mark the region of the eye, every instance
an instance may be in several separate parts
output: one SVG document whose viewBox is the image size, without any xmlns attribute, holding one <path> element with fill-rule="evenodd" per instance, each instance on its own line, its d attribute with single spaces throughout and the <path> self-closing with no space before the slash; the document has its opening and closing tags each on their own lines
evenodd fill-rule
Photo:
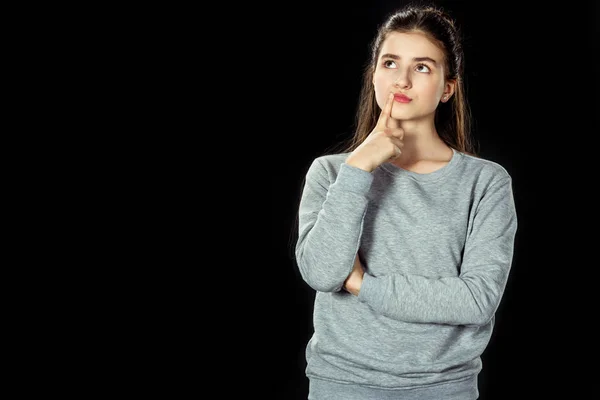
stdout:
<svg viewBox="0 0 600 400">
<path fill-rule="evenodd" d="M 385 66 L 383 67 L 390 68 L 394 68 L 396 64 L 395 63 L 394 61 L 390 60 L 384 60 L 383 65 Z M 391 63 L 392 65 L 389 64 Z"/>
<path fill-rule="evenodd" d="M 416 69 L 417 69 L 418 72 L 422 72 L 427 73 L 431 71 L 429 67 L 427 65 L 423 64 L 418 64 Z"/>
</svg>

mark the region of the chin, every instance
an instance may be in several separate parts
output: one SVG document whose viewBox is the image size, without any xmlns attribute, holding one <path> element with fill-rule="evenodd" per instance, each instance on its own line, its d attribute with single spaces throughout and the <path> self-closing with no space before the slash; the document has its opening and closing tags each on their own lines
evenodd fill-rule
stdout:
<svg viewBox="0 0 600 400">
<path fill-rule="evenodd" d="M 410 120 L 415 121 L 420 120 L 424 120 L 434 116 L 434 114 L 429 114 L 417 113 L 413 111 L 406 110 L 400 111 L 394 110 L 391 115 L 392 115 L 392 118 L 399 120 L 406 121 Z"/>
<path fill-rule="evenodd" d="M 398 120 L 409 120 L 414 119 L 419 117 L 413 112 L 392 112 L 391 117 Z"/>
</svg>

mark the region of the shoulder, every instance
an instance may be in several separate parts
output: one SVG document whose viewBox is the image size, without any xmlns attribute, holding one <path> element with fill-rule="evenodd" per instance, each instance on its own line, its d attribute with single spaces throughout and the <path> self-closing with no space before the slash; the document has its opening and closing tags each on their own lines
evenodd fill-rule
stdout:
<svg viewBox="0 0 600 400">
<path fill-rule="evenodd" d="M 319 176 L 322 177 L 328 177 L 331 181 L 331 178 L 335 179 L 335 177 L 339 172 L 341 166 L 346 160 L 350 153 L 335 153 L 333 154 L 328 154 L 319 156 L 313 159 L 308 168 L 307 177 Z"/>
<path fill-rule="evenodd" d="M 510 174 L 506 168 L 498 162 L 478 156 L 462 153 L 460 153 L 462 158 L 463 173 L 473 174 L 477 179 L 479 181 L 485 181 L 489 184 L 493 184 L 501 182 L 508 183 L 506 182 L 511 182 L 512 178 Z"/>
</svg>

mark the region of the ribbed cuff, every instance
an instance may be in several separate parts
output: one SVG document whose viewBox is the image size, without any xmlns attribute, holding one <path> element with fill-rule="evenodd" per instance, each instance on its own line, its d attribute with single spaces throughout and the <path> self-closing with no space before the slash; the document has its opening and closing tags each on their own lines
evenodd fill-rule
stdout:
<svg viewBox="0 0 600 400">
<path fill-rule="evenodd" d="M 380 287 L 382 282 L 385 281 L 377 278 L 365 272 L 363 276 L 363 282 L 362 282 L 358 297 L 358 300 L 373 307 L 376 310 L 380 310 L 383 302 L 384 296 L 384 290 Z"/>
<path fill-rule="evenodd" d="M 356 167 L 351 166 L 343 162 L 340 167 L 337 178 L 332 187 L 332 189 L 336 188 L 339 190 L 350 191 L 359 194 L 366 195 L 369 191 L 374 178 L 375 177 L 371 173 Z"/>
</svg>

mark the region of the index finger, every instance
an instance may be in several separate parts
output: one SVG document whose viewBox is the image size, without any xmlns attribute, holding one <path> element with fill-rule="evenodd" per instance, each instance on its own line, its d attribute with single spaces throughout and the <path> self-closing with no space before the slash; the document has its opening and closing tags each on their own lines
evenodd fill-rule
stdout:
<svg viewBox="0 0 600 400">
<path fill-rule="evenodd" d="M 385 128 L 388 127 L 388 122 L 391 117 L 391 111 L 392 109 L 394 96 L 392 92 L 391 91 L 388 95 L 386 102 L 381 112 L 381 113 L 377 122 L 377 126 L 381 128 Z"/>
</svg>

